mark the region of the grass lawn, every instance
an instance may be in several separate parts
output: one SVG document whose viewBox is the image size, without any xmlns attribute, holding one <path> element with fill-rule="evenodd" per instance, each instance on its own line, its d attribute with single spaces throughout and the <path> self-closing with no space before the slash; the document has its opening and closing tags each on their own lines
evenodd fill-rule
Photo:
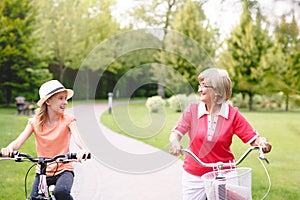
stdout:
<svg viewBox="0 0 300 200">
<path fill-rule="evenodd" d="M 262 135 L 267 137 L 273 146 L 273 151 L 265 156 L 270 160 L 270 165 L 266 166 L 271 177 L 272 187 L 267 199 L 283 200 L 288 199 L 300 199 L 300 193 L 299 189 L 300 179 L 300 170 L 297 168 L 300 164 L 298 153 L 296 147 L 300 138 L 300 128 L 299 124 L 300 112 L 249 112 L 243 110 L 241 111 L 256 130 Z M 145 103 L 134 104 L 114 106 L 112 114 L 104 113 L 101 119 L 102 123 L 113 130 L 122 134 L 135 138 L 144 142 L 162 149 L 168 152 L 168 138 L 171 130 L 179 118 L 181 113 L 175 113 L 167 108 L 159 113 L 150 114 L 144 104 Z M 242 165 L 244 167 L 251 167 L 253 171 L 252 189 L 253 199 L 261 199 L 267 191 L 268 187 L 268 180 L 264 170 L 257 158 L 258 155 L 254 152 L 246 159 Z M 238 158 L 249 146 L 242 143 L 238 138 L 234 138 L 232 149 Z M 188 143 L 187 138 L 183 142 L 183 146 L 186 147 Z"/>
<path fill-rule="evenodd" d="M 28 162 L 17 163 L 13 161 L 1 161 L 0 164 L 1 171 L 0 174 L 0 189 L 1 187 L 0 198 L 1 200 L 18 199 L 25 199 L 24 184 L 25 175 L 32 164 Z M 0 148 L 5 147 L 13 140 L 19 135 L 26 125 L 29 117 L 27 116 L 16 116 L 16 109 L 0 108 L 0 125 L 1 129 L 0 134 Z M 24 152 L 28 153 L 32 155 L 36 155 L 35 151 L 35 147 L 34 138 L 32 137 L 21 147 L 20 152 Z M 35 172 L 35 168 L 33 168 L 28 176 L 27 183 L 27 190 L 29 195 Z"/>
<path fill-rule="evenodd" d="M 242 111 L 251 124 L 264 136 L 266 136 L 273 145 L 273 150 L 267 157 L 271 164 L 267 166 L 269 172 L 271 177 L 272 185 L 270 193 L 267 199 L 283 200 L 288 199 L 300 199 L 300 193 L 299 189 L 300 179 L 300 170 L 296 167 L 300 164 L 297 147 L 296 147 L 300 138 L 299 112 L 254 112 Z M 167 151 L 169 147 L 168 138 L 171 130 L 180 116 L 180 113 L 175 113 L 167 108 L 165 112 L 150 114 L 143 103 L 138 104 L 131 104 L 128 106 L 114 106 L 112 114 L 104 113 L 101 120 L 104 124 L 117 132 L 137 139 Z M 1 170 L 0 175 L 0 186 L 1 190 L 0 195 L 0 200 L 13 199 L 25 199 L 24 190 L 24 177 L 31 163 L 17 163 L 10 161 L 0 161 Z M 25 126 L 29 117 L 25 116 L 16 116 L 16 109 L 0 108 L 0 124 L 1 128 L 0 135 L 0 148 L 4 147 L 10 142 L 18 136 Z M 268 184 L 266 176 L 262 167 L 257 159 L 257 154 L 253 153 L 242 165 L 253 168 L 253 184 L 252 182 L 253 199 L 261 199 L 267 190 Z M 32 136 L 22 147 L 20 151 L 35 155 L 35 148 L 34 139 Z M 232 148 L 237 157 L 249 147 L 241 143 L 236 137 Z M 28 191 L 30 191 L 31 185 L 34 175 L 34 170 L 32 170 L 28 177 Z M 186 138 L 183 142 L 183 146 L 187 146 L 187 142 Z"/>
</svg>

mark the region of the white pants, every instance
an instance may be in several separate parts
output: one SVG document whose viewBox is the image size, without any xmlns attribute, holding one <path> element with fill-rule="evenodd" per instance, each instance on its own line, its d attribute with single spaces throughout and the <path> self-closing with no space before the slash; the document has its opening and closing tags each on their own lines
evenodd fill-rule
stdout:
<svg viewBox="0 0 300 200">
<path fill-rule="evenodd" d="M 189 173 L 184 170 L 183 169 L 182 178 L 182 190 L 183 200 L 205 200 L 206 198 L 205 190 L 204 188 L 204 184 L 200 176 L 196 176 Z"/>
</svg>

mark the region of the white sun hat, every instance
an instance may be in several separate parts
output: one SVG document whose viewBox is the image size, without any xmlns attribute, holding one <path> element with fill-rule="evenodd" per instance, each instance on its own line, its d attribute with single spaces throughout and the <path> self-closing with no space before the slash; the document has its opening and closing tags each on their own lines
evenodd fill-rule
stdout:
<svg viewBox="0 0 300 200">
<path fill-rule="evenodd" d="M 74 94 L 73 90 L 70 89 L 66 89 L 58 80 L 51 80 L 47 82 L 46 82 L 40 87 L 39 92 L 40 99 L 37 103 L 37 104 L 40 108 L 44 102 L 53 95 L 60 92 L 65 91 L 67 91 L 67 99 L 70 99 L 73 95 Z"/>
</svg>

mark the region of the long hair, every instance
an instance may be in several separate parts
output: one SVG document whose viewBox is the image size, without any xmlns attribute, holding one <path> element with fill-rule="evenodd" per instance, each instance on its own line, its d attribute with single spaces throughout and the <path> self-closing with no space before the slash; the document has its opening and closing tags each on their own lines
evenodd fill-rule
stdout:
<svg viewBox="0 0 300 200">
<path fill-rule="evenodd" d="M 37 130 L 38 132 L 42 132 L 43 131 L 43 127 L 46 122 L 47 118 L 47 107 L 46 103 L 43 103 L 39 109 L 38 110 L 36 116 Z"/>
</svg>

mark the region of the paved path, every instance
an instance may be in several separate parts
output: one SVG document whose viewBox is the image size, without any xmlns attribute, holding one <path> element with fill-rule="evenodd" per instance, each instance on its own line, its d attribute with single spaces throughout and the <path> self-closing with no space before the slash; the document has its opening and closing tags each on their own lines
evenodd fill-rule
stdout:
<svg viewBox="0 0 300 200">
<path fill-rule="evenodd" d="M 182 161 L 158 149 L 141 142 L 116 133 L 107 128 L 100 123 L 100 116 L 107 108 L 106 104 L 88 104 L 75 107 L 67 112 L 76 116 L 78 123 L 79 132 L 87 135 L 82 139 L 86 144 L 98 144 L 92 141 L 96 137 L 101 138 L 96 140 L 100 144 L 96 147 L 87 145 L 94 158 L 82 164 L 75 162 L 75 180 L 72 192 L 73 196 L 76 200 L 118 200 L 122 199 L 127 200 L 169 200 L 167 199 L 177 200 L 181 200 L 181 179 Z M 139 152 L 140 156 L 148 157 L 153 154 L 155 159 L 159 153 L 159 158 L 163 158 L 168 163 L 164 165 L 163 161 L 161 167 L 155 165 L 155 160 L 146 160 L 141 162 L 141 157 L 136 157 L 132 152 Z M 147 171 L 143 172 L 138 166 L 151 166 Z M 108 142 L 111 147 L 106 147 Z M 111 156 L 114 160 L 108 160 Z M 110 148 L 113 150 L 104 151 Z M 119 163 L 113 161 L 120 161 Z M 132 155 L 134 159 L 131 159 Z"/>
</svg>

